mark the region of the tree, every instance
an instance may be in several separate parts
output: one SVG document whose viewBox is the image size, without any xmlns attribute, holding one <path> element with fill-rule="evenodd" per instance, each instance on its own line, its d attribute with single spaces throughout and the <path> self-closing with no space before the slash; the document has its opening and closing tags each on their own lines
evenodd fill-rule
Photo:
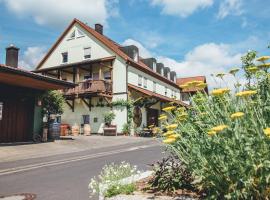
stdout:
<svg viewBox="0 0 270 200">
<path fill-rule="evenodd" d="M 62 114 L 63 112 L 63 108 L 65 100 L 62 94 L 58 91 L 47 91 L 42 97 L 42 106 L 43 114 L 46 114 L 47 116 L 47 122 L 49 123 L 50 116 L 53 114 Z"/>
</svg>

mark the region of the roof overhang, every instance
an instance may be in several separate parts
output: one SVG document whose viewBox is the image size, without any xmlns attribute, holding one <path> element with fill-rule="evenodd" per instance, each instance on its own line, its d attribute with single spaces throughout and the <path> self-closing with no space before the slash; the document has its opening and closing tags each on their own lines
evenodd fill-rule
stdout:
<svg viewBox="0 0 270 200">
<path fill-rule="evenodd" d="M 173 102 L 177 104 L 185 107 L 189 107 L 189 105 L 179 100 L 177 100 L 161 95 L 144 89 L 133 85 L 132 84 L 128 84 L 128 86 L 129 88 L 134 90 L 145 95 L 159 99 L 160 101 L 169 102 Z"/>
<path fill-rule="evenodd" d="M 31 88 L 39 90 L 54 90 L 68 88 L 72 88 L 76 86 L 76 84 L 49 77 L 41 75 L 21 69 L 8 66 L 0 64 L 0 83 L 16 86 L 21 87 Z"/>
</svg>

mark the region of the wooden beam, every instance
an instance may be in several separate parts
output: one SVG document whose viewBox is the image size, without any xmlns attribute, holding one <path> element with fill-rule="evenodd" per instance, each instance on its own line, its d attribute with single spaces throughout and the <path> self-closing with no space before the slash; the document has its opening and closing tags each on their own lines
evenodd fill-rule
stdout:
<svg viewBox="0 0 270 200">
<path fill-rule="evenodd" d="M 73 67 L 73 83 L 76 83 L 76 78 L 77 68 Z"/>
<path fill-rule="evenodd" d="M 101 65 L 108 68 L 112 69 L 114 67 L 107 65 L 106 65 L 102 63 L 99 64 Z"/>
<path fill-rule="evenodd" d="M 75 100 L 74 99 L 70 100 L 73 102 L 71 103 L 70 104 L 69 100 L 66 100 L 67 105 L 71 108 L 72 112 L 74 112 L 75 104 Z"/>
<path fill-rule="evenodd" d="M 85 98 L 81 98 L 84 103 L 88 106 L 89 110 L 90 112 L 91 110 L 91 98 L 88 98 L 88 103 Z"/>
<path fill-rule="evenodd" d="M 74 73 L 66 70 L 61 70 L 61 71 L 69 74 L 73 74 Z"/>
</svg>

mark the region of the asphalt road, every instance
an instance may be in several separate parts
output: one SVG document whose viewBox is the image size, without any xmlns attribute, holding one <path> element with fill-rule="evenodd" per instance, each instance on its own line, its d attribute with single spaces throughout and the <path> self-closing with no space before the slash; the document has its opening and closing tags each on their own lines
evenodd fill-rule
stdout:
<svg viewBox="0 0 270 200">
<path fill-rule="evenodd" d="M 42 158 L 24 160 L 0 164 L 0 196 L 5 195 L 25 193 L 32 193 L 37 195 L 37 200 L 85 200 L 89 199 L 88 194 L 88 185 L 91 178 L 99 174 L 101 168 L 106 164 L 113 162 L 118 163 L 122 161 L 127 161 L 134 165 L 137 165 L 140 170 L 145 170 L 150 169 L 148 165 L 162 158 L 164 155 L 162 147 L 152 143 L 146 144 L 125 145 L 81 152 L 80 153 L 66 154 Z M 92 199 L 98 199 L 96 197 Z"/>
</svg>

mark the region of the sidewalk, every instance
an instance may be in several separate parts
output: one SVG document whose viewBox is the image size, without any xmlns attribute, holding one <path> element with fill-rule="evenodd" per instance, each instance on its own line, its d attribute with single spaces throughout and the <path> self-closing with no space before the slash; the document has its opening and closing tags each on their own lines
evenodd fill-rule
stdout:
<svg viewBox="0 0 270 200">
<path fill-rule="evenodd" d="M 124 136 L 110 137 L 98 136 L 94 135 L 92 136 L 88 136 L 64 137 L 63 139 L 52 142 L 34 144 L 30 144 L 9 146 L 0 146 L 0 163 L 5 162 L 28 159 L 31 158 L 37 158 L 63 154 L 78 152 L 93 149 L 97 149 L 101 148 L 117 146 L 127 144 L 138 144 L 148 141 L 155 141 L 151 138 L 144 138 Z"/>
</svg>

